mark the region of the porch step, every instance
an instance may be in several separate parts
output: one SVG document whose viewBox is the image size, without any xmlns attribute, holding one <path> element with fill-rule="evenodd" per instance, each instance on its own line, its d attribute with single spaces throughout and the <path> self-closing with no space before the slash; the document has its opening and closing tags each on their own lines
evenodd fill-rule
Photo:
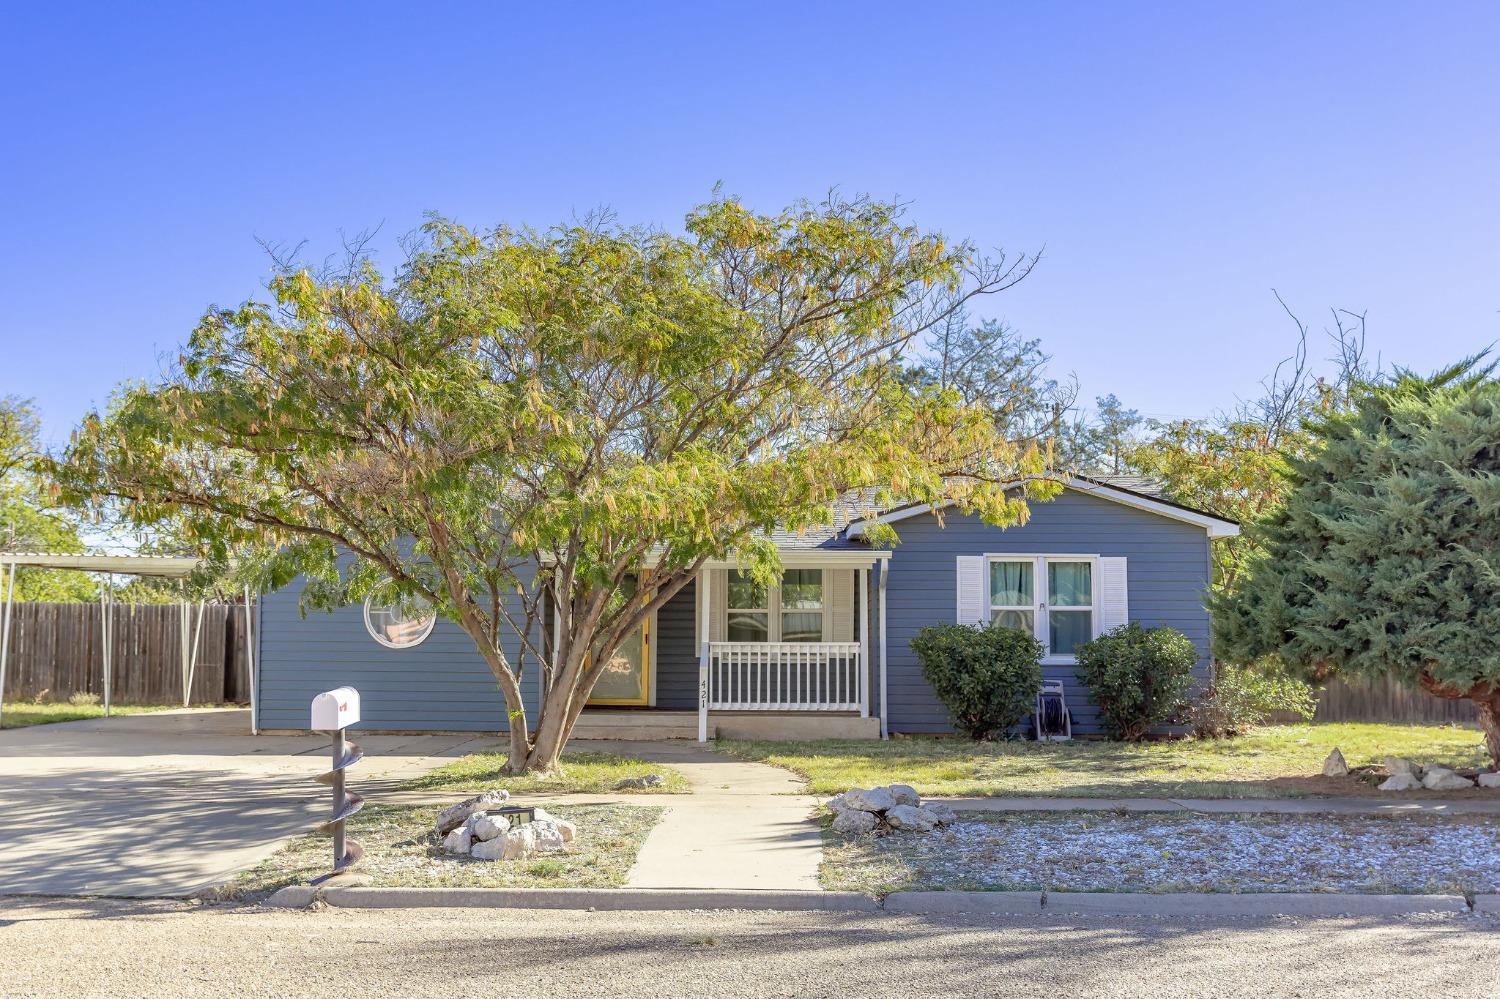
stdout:
<svg viewBox="0 0 1500 999">
<path fill-rule="evenodd" d="M 642 740 L 687 739 L 696 740 L 698 736 L 698 718 L 696 712 L 686 711 L 614 711 L 592 709 L 582 712 L 576 723 L 571 737 L 578 739 Z M 709 738 L 717 737 L 714 726 L 710 725 Z"/>
</svg>

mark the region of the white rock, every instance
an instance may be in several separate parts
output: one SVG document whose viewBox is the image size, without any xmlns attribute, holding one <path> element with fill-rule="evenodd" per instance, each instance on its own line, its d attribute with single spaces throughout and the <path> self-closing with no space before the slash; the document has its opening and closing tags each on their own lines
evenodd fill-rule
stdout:
<svg viewBox="0 0 1500 999">
<path fill-rule="evenodd" d="M 535 828 L 529 823 L 511 830 L 504 836 L 505 852 L 505 859 L 524 859 L 533 855 L 537 849 L 537 840 Z"/>
<path fill-rule="evenodd" d="M 488 841 L 479 841 L 472 844 L 470 854 L 474 859 L 496 861 L 504 858 L 505 841 L 503 837 Z"/>
<path fill-rule="evenodd" d="M 1322 775 L 1332 777 L 1339 777 L 1348 775 L 1349 771 L 1346 761 L 1341 752 L 1338 748 L 1334 748 L 1325 760 L 1322 769 Z"/>
<path fill-rule="evenodd" d="M 1461 776 L 1449 768 L 1435 766 L 1425 768 L 1421 786 L 1433 790 L 1456 790 L 1474 787 L 1474 782 L 1468 778 Z"/>
<path fill-rule="evenodd" d="M 932 830 L 937 823 L 934 817 L 923 809 L 909 805 L 897 805 L 886 812 L 885 819 L 892 828 L 908 831 L 923 832 Z"/>
<path fill-rule="evenodd" d="M 614 785 L 615 790 L 652 788 L 661 786 L 664 782 L 664 778 L 657 774 L 649 774 L 644 776 L 623 778 Z"/>
<path fill-rule="evenodd" d="M 892 784 L 887 789 L 897 805 L 905 805 L 918 806 L 922 803 L 920 797 L 912 786 L 903 784 Z"/>
<path fill-rule="evenodd" d="M 1418 789 L 1423 785 L 1414 773 L 1401 772 L 1392 774 L 1388 779 L 1379 785 L 1379 789 L 1383 791 L 1404 791 Z"/>
<path fill-rule="evenodd" d="M 845 803 L 846 794 L 840 794 L 828 800 L 825 804 L 830 810 L 835 812 L 848 807 Z"/>
<path fill-rule="evenodd" d="M 898 804 L 889 790 L 885 788 L 877 788 L 870 790 L 854 788 L 844 794 L 844 804 L 847 808 L 867 812 L 885 812 Z"/>
<path fill-rule="evenodd" d="M 538 853 L 550 853 L 564 851 L 566 843 L 558 822 L 551 819 L 542 819 L 528 823 L 535 837 L 535 848 Z"/>
<path fill-rule="evenodd" d="M 876 828 L 879 820 L 874 813 L 845 808 L 837 812 L 832 827 L 834 831 L 847 836 L 852 836 L 870 833 Z"/>
<path fill-rule="evenodd" d="M 1479 786 L 1487 788 L 1500 788 L 1500 772 L 1481 772 L 1477 779 Z"/>
<path fill-rule="evenodd" d="M 472 838 L 470 830 L 466 827 L 462 826 L 452 830 L 446 835 L 443 841 L 443 847 L 446 852 L 458 855 L 469 855 Z"/>
<path fill-rule="evenodd" d="M 1385 756 L 1383 760 L 1385 767 L 1392 776 L 1403 774 L 1418 776 L 1420 769 L 1412 760 L 1395 756 Z"/>
<path fill-rule="evenodd" d="M 937 824 L 942 825 L 952 824 L 957 821 L 957 814 L 951 807 L 943 803 L 929 801 L 929 802 L 921 806 L 922 810 L 932 816 Z"/>
<path fill-rule="evenodd" d="M 505 834 L 512 828 L 510 816 L 502 814 L 482 814 L 477 816 L 472 826 L 474 836 L 483 841 L 489 841 Z"/>
<path fill-rule="evenodd" d="M 438 816 L 436 822 L 436 830 L 439 835 L 445 835 L 468 820 L 474 813 L 483 811 L 487 808 L 503 805 L 510 797 L 506 790 L 498 790 L 483 793 L 444 809 Z"/>
<path fill-rule="evenodd" d="M 536 853 L 536 835 L 529 822 L 491 840 L 475 843 L 471 849 L 471 855 L 477 859 L 490 860 L 513 860 L 529 858 Z"/>
</svg>

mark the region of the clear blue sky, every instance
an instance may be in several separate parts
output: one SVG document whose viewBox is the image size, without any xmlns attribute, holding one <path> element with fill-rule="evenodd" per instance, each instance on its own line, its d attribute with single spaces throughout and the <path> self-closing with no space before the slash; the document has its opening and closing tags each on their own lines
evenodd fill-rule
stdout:
<svg viewBox="0 0 1500 999">
<path fill-rule="evenodd" d="M 257 238 L 332 251 L 339 234 L 379 226 L 386 245 L 433 209 L 470 223 L 550 223 L 603 204 L 627 221 L 673 226 L 718 183 L 766 211 L 832 187 L 909 200 L 919 223 L 990 246 L 1047 250 L 1043 264 L 1025 284 L 982 307 L 1042 340 L 1059 372 L 1076 372 L 1088 397 L 1111 391 L 1149 415 L 1202 415 L 1250 393 L 1293 340 L 1270 288 L 1315 322 L 1333 305 L 1369 311 L 1372 347 L 1387 361 L 1428 370 L 1500 338 L 1500 6 L 1493 3 L 1108 4 L 839 5 L 575 4 L 538 15 L 511 5 L 327 4 L 76 7 L 12 4 L 0 21 L 0 392 L 35 396 L 55 442 L 121 378 L 153 376 L 209 303 L 233 304 L 257 293 L 269 270 Z"/>
</svg>

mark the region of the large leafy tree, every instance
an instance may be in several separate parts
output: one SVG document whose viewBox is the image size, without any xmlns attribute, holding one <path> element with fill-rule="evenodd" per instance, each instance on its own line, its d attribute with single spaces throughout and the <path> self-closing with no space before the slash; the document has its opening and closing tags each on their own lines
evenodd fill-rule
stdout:
<svg viewBox="0 0 1500 999">
<path fill-rule="evenodd" d="M 85 550 L 78 522 L 72 511 L 57 505 L 44 478 L 36 472 L 42 454 L 40 421 L 31 400 L 12 396 L 0 397 L 0 551 L 39 551 L 73 554 Z M 20 567 L 15 571 L 15 600 L 69 602 L 95 599 L 98 591 L 95 582 L 85 574 Z M 0 578 L 0 594 L 9 583 L 9 573 Z"/>
<path fill-rule="evenodd" d="M 1500 383 L 1472 360 L 1426 378 L 1407 373 L 1352 387 L 1347 408 L 1334 409 L 1307 425 L 1313 443 L 1307 455 L 1290 461 L 1290 489 L 1280 511 L 1256 530 L 1263 550 L 1247 565 L 1237 590 L 1216 599 L 1215 638 L 1220 654 L 1245 661 L 1271 654 L 1321 677 L 1336 673 L 1393 674 L 1440 697 L 1472 699 L 1478 706 L 1489 752 L 1500 759 L 1500 596 Z"/>
<path fill-rule="evenodd" d="M 508 712 L 512 771 L 551 770 L 594 684 L 628 634 L 683 587 L 709 558 L 735 558 L 767 579 L 778 567 L 766 530 L 827 523 L 839 498 L 866 489 L 875 500 L 951 501 L 1000 525 L 1024 520 L 1027 498 L 1050 493 L 1040 451 L 1012 447 L 984 414 L 938 388 L 909 386 L 899 376 L 900 351 L 974 296 L 1001 291 L 1026 275 L 1034 258 L 988 260 L 908 223 L 900 207 L 862 199 L 798 205 L 778 215 L 755 214 L 733 199 L 717 199 L 691 212 L 681 235 L 591 222 L 541 232 L 500 228 L 484 232 L 433 219 L 393 279 L 360 254 L 333 274 L 283 264 L 270 284 L 272 300 L 208 312 L 184 348 L 180 369 L 159 384 L 127 389 L 108 413 L 89 416 L 54 473 L 73 499 L 116 506 L 140 525 L 176 517 L 204 554 L 220 562 L 245 545 L 262 551 L 265 586 L 307 576 L 306 600 L 324 608 L 359 599 L 391 580 L 401 595 L 424 598 L 468 633 L 495 676 Z M 541 669 L 546 692 L 537 717 L 528 719 L 520 688 L 526 670 Z M 556 632 L 541 626 L 547 592 L 557 592 Z M 649 565 L 645 586 L 630 584 Z"/>
</svg>

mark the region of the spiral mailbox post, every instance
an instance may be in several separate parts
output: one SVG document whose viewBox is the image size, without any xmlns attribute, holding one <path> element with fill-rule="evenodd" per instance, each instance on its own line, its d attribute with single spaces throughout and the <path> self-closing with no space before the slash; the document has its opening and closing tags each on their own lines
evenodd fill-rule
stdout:
<svg viewBox="0 0 1500 999">
<path fill-rule="evenodd" d="M 345 770 L 362 760 L 363 750 L 346 738 L 346 729 L 360 720 L 360 697 L 357 689 L 345 686 L 321 693 L 312 699 L 310 729 L 332 735 L 332 770 L 315 778 L 318 782 L 332 786 L 332 811 L 330 819 L 317 828 L 317 832 L 331 835 L 333 842 L 333 870 L 313 880 L 313 884 L 321 884 L 343 873 L 362 857 L 363 851 L 359 843 L 346 837 L 345 822 L 363 808 L 364 797 L 346 790 Z"/>
</svg>

